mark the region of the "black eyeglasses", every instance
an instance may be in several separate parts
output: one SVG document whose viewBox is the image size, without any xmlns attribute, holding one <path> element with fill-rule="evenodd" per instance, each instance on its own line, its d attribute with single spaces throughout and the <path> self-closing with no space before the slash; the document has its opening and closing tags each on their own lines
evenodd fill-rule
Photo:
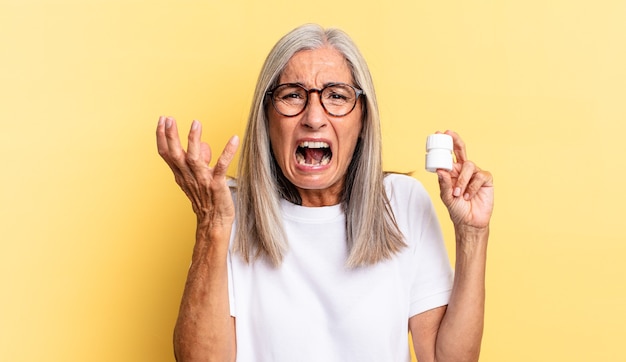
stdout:
<svg viewBox="0 0 626 362">
<path fill-rule="evenodd" d="M 270 97 L 275 110 L 280 114 L 287 117 L 293 117 L 298 115 L 304 111 L 308 104 L 310 93 L 318 93 L 323 108 L 330 116 L 341 117 L 347 115 L 354 109 L 358 99 L 365 92 L 348 84 L 342 83 L 332 83 L 327 85 L 321 89 L 306 89 L 301 84 L 295 83 L 288 83 L 279 85 L 272 90 L 265 93 Z"/>
</svg>

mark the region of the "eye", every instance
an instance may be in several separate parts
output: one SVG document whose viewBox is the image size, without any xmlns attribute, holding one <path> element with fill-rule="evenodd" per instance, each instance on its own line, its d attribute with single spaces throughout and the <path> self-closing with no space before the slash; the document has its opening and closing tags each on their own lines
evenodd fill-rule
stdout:
<svg viewBox="0 0 626 362">
<path fill-rule="evenodd" d="M 347 87 L 339 86 L 332 86 L 324 89 L 324 99 L 327 104 L 331 105 L 342 106 L 351 102 L 353 98 L 354 98 L 350 92 L 352 89 Z"/>
<path fill-rule="evenodd" d="M 329 94 L 328 93 L 328 98 L 338 100 L 346 100 L 348 97 L 344 95 L 339 93 L 334 92 Z"/>
<path fill-rule="evenodd" d="M 354 92 L 351 88 L 344 85 L 334 85 L 330 86 L 324 90 L 324 98 L 327 100 L 337 104 L 340 103 L 346 103 L 351 101 L 354 97 Z"/>
<path fill-rule="evenodd" d="M 301 93 L 296 92 L 292 92 L 290 93 L 285 93 L 280 95 L 280 98 L 283 99 L 287 99 L 292 98 L 296 99 L 303 98 Z"/>
<path fill-rule="evenodd" d="M 306 99 L 306 92 L 301 88 L 296 86 L 290 85 L 286 85 L 278 88 L 275 92 L 275 99 L 286 102 L 290 102 L 299 101 Z"/>
</svg>

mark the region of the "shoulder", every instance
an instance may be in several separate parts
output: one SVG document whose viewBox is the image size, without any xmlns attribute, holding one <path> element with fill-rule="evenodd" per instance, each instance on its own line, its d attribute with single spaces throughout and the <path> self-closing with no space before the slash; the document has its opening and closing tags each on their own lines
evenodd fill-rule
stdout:
<svg viewBox="0 0 626 362">
<path fill-rule="evenodd" d="M 430 196 L 420 181 L 410 176 L 401 174 L 388 174 L 385 178 L 385 187 L 389 203 L 399 227 L 405 235 L 410 235 L 416 231 L 419 235 L 426 226 L 430 223 L 434 216 L 434 207 Z"/>
<path fill-rule="evenodd" d="M 420 181 L 408 175 L 395 173 L 390 173 L 385 175 L 384 182 L 386 191 L 390 201 L 394 199 L 406 200 L 409 199 L 416 200 L 414 199 L 431 200 L 426 190 Z"/>
<path fill-rule="evenodd" d="M 407 174 L 390 172 L 385 174 L 384 180 L 385 184 L 420 184 L 420 182 L 416 179 L 409 175 Z"/>
</svg>

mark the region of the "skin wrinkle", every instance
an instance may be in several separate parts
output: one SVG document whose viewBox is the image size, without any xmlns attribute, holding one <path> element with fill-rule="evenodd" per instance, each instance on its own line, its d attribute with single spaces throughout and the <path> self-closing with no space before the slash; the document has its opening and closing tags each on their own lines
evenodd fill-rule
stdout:
<svg viewBox="0 0 626 362">
<path fill-rule="evenodd" d="M 339 204 L 344 186 L 346 172 L 352 158 L 362 126 L 362 111 L 359 105 L 348 115 L 341 117 L 334 117 L 327 114 L 321 105 L 318 93 L 316 93 L 311 95 L 306 109 L 298 116 L 288 117 L 278 114 L 273 107 L 269 107 L 269 124 L 272 149 L 278 165 L 285 176 L 299 191 L 304 206 L 322 206 Z M 278 83 L 299 83 L 308 88 L 321 88 L 330 83 L 342 83 L 353 84 L 352 74 L 345 58 L 334 48 L 325 47 L 317 49 L 301 51 L 295 54 L 285 68 Z M 295 154 L 301 139 L 316 139 L 329 143 L 333 157 L 327 166 L 318 169 L 297 167 Z"/>
<path fill-rule="evenodd" d="M 161 117 L 157 129 L 157 146 L 160 154 L 172 169 L 176 180 L 190 200 L 198 218 L 196 241 L 175 330 L 175 352 L 178 360 L 232 361 L 236 359 L 236 341 L 235 321 L 230 312 L 226 256 L 228 251 L 235 210 L 225 173 L 240 142 L 232 137 L 213 168 L 207 167 L 212 158 L 208 146 L 201 142 L 201 126 L 194 123 L 189 136 L 188 154 L 182 149 L 174 119 Z M 454 151 L 457 160 L 452 171 L 438 171 L 441 198 L 448 209 L 455 228 L 456 244 L 456 264 L 453 290 L 448 304 L 410 317 L 409 324 L 418 361 L 478 361 L 484 321 L 486 251 L 493 200 L 493 181 L 490 172 L 482 171 L 466 158 L 464 142 L 454 132 L 446 131 L 455 141 Z M 373 205 L 372 196 L 379 195 L 376 182 L 353 182 L 346 172 L 355 152 L 361 152 L 361 147 L 372 150 L 379 142 L 357 142 L 364 128 L 364 102 L 369 102 L 376 109 L 373 89 L 368 82 L 360 82 L 372 97 L 365 100 L 345 117 L 331 117 L 322 109 L 317 92 L 303 113 L 295 117 L 280 116 L 272 106 L 263 109 L 268 118 L 271 152 L 265 146 L 259 147 L 263 154 L 275 156 L 276 164 L 270 166 L 265 163 L 263 167 L 278 167 L 302 196 L 304 206 L 324 206 L 339 204 L 342 191 L 356 185 L 356 192 L 348 194 L 356 200 L 362 195 L 367 205 Z M 289 61 L 280 78 L 282 82 L 299 81 L 308 88 L 322 88 L 328 81 L 354 84 L 347 60 L 335 49 L 328 46 L 296 53 Z M 320 140 L 328 143 L 333 150 L 333 162 L 326 167 L 299 167 L 295 161 L 295 147 L 302 140 Z M 369 213 L 347 208 L 353 230 L 360 230 L 347 242 L 365 240 L 373 230 L 378 233 L 378 240 L 389 240 L 388 228 L 383 230 L 368 207 Z M 258 223 L 266 229 L 278 224 L 277 219 L 265 210 L 278 209 L 271 198 L 264 198 L 256 209 L 255 217 L 270 215 Z M 381 245 L 362 243 L 355 266 L 374 264 L 384 259 L 374 260 L 359 256 Z M 379 171 L 379 159 L 372 156 L 379 153 L 370 152 L 368 157 L 353 160 L 377 160 L 357 169 Z M 279 265 L 282 257 L 280 245 L 276 242 L 267 255 Z M 264 232 L 262 242 L 281 240 L 275 227 L 271 232 Z M 242 187 L 247 196 L 257 197 L 251 191 L 252 187 Z M 253 182 L 265 186 L 268 182 L 252 178 Z M 255 176 L 249 167 L 242 169 Z M 242 235 L 248 229 L 237 229 Z M 266 195 L 273 189 L 265 187 Z M 257 93 L 257 101 L 264 94 Z M 398 244 L 386 244 L 390 248 Z"/>
</svg>

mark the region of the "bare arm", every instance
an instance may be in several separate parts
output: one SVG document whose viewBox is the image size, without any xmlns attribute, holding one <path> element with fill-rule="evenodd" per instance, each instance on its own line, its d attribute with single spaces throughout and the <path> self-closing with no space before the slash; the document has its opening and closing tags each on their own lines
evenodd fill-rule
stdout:
<svg viewBox="0 0 626 362">
<path fill-rule="evenodd" d="M 175 120 L 171 118 L 160 117 L 157 129 L 157 145 L 159 153 L 173 171 L 176 181 L 190 200 L 197 219 L 196 241 L 174 332 L 174 350 L 177 361 L 235 361 L 236 345 L 234 318 L 230 316 L 228 291 L 227 260 L 228 247 L 232 225 L 235 217 L 234 207 L 226 179 L 226 171 L 238 147 L 238 138 L 234 137 L 229 141 L 214 167 L 210 167 L 211 151 L 207 144 L 201 142 L 201 124 L 194 120 L 188 139 L 188 151 L 184 151 L 181 145 Z"/>
<path fill-rule="evenodd" d="M 434 309 L 412 317 L 409 321 L 409 327 L 412 333 L 415 351 L 419 361 L 478 361 L 484 324 L 485 284 L 485 274 L 487 243 L 489 235 L 489 223 L 493 207 L 493 183 L 491 174 L 478 168 L 475 164 L 466 159 L 465 145 L 457 134 L 447 131 L 454 138 L 456 161 L 453 171 L 438 170 L 442 201 L 446 205 L 455 228 L 456 240 L 456 258 L 455 275 L 452 293 L 448 306 Z"/>
</svg>

